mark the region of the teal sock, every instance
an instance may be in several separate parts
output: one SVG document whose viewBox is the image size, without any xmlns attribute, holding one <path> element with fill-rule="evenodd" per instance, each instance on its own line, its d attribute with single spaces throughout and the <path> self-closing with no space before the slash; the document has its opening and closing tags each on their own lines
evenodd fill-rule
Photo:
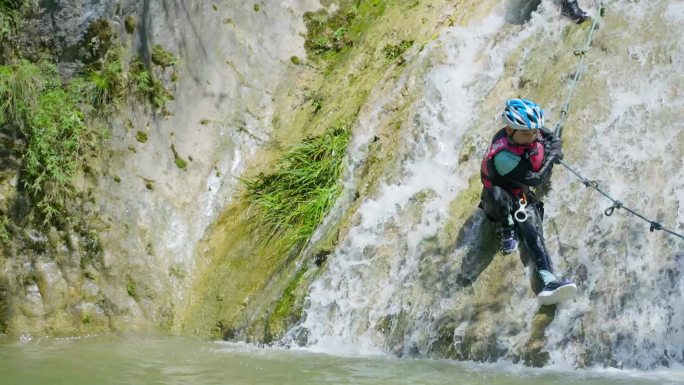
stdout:
<svg viewBox="0 0 684 385">
<path fill-rule="evenodd" d="M 548 285 L 550 283 L 555 282 L 558 280 L 553 273 L 550 272 L 545 270 L 541 270 L 540 269 L 539 274 L 544 283 L 544 285 Z"/>
</svg>

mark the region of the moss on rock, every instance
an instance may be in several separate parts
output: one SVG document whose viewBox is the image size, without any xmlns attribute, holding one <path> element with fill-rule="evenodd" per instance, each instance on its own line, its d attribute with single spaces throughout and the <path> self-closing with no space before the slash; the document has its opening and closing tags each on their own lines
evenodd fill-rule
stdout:
<svg viewBox="0 0 684 385">
<path fill-rule="evenodd" d="M 253 298 L 258 296 L 274 274 L 284 267 L 282 254 L 271 244 L 265 244 L 261 247 L 256 247 L 252 241 L 252 235 L 244 223 L 247 213 L 247 207 L 242 203 L 237 203 L 230 206 L 213 226 L 217 231 L 210 232 L 207 238 L 199 248 L 208 257 L 203 260 L 209 262 L 199 268 L 199 280 L 196 281 L 184 313 L 181 317 L 180 327 L 187 332 L 204 336 L 211 335 L 222 338 L 226 335 L 236 335 L 244 326 L 242 318 Z"/>
<path fill-rule="evenodd" d="M 187 161 L 181 158 L 175 158 L 174 162 L 176 166 L 180 169 L 185 170 L 187 167 Z"/>
<path fill-rule="evenodd" d="M 153 47 L 152 51 L 151 60 L 153 64 L 166 68 L 175 65 L 177 60 L 174 55 L 170 52 L 164 49 L 161 45 L 158 44 Z"/>
<path fill-rule="evenodd" d="M 137 131 L 136 134 L 136 140 L 141 143 L 146 143 L 148 139 L 148 135 L 146 132 L 142 131 Z"/>
<path fill-rule="evenodd" d="M 145 64 L 140 57 L 136 57 L 131 61 L 129 68 L 129 81 L 132 88 L 132 93 L 141 99 L 147 101 L 156 109 L 164 110 L 167 102 L 174 99 L 173 95 L 166 89 L 163 83 L 154 76 L 152 72 Z"/>
<path fill-rule="evenodd" d="M 548 352 L 543 349 L 546 341 L 545 333 L 546 329 L 555 318 L 556 306 L 551 304 L 550 306 L 541 306 L 533 318 L 530 327 L 530 332 L 529 337 L 522 351 L 522 358 L 525 365 L 535 367 L 543 367 L 548 363 L 550 356 Z"/>
<path fill-rule="evenodd" d="M 403 40 L 399 43 L 394 45 L 390 44 L 386 45 L 383 50 L 387 60 L 395 60 L 400 56 L 409 48 L 414 44 L 413 40 Z"/>
<path fill-rule="evenodd" d="M 128 15 L 125 19 L 124 23 L 126 32 L 129 34 L 133 34 L 135 31 L 137 27 L 137 22 L 138 24 L 136 17 L 132 15 Z"/>
<path fill-rule="evenodd" d="M 10 305 L 9 301 L 10 295 L 8 288 L 8 285 L 4 278 L 0 278 L 0 334 L 7 333 L 9 329 L 10 315 Z"/>
<path fill-rule="evenodd" d="M 171 147 L 172 152 L 174 156 L 174 162 L 179 169 L 185 170 L 187 166 L 187 161 L 181 158 L 175 148 L 175 144 L 172 144 Z"/>
<path fill-rule="evenodd" d="M 117 37 L 117 34 L 110 21 L 102 18 L 96 20 L 89 25 L 84 40 L 92 61 L 102 58 L 113 46 Z"/>
<path fill-rule="evenodd" d="M 302 287 L 304 283 L 308 283 L 304 280 L 306 269 L 301 269 L 295 273 L 280 297 L 273 306 L 273 309 L 266 320 L 266 325 L 265 329 L 269 334 L 265 334 L 263 342 L 268 343 L 278 340 L 283 337 L 289 328 L 299 321 L 302 315 L 304 293 L 306 293 L 306 287 Z"/>
<path fill-rule="evenodd" d="M 307 26 L 307 35 L 305 41 L 305 48 L 311 53 L 315 55 L 325 55 L 324 58 L 332 58 L 334 53 L 338 53 L 346 47 L 350 47 L 354 44 L 348 35 L 348 30 L 350 25 L 357 15 L 355 8 L 341 8 L 331 14 L 325 9 L 314 12 L 309 12 L 304 15 L 305 22 Z"/>
</svg>

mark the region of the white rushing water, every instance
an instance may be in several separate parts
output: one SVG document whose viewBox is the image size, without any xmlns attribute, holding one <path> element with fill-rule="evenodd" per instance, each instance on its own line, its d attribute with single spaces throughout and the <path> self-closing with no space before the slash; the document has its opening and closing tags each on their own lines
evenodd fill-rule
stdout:
<svg viewBox="0 0 684 385">
<path fill-rule="evenodd" d="M 305 320 L 297 329 L 307 331 L 309 349 L 346 354 L 389 352 L 402 355 L 431 355 L 447 316 L 454 322 L 451 345 L 458 351 L 473 332 L 480 340 L 492 339 L 485 352 L 464 354 L 461 358 L 490 360 L 503 357 L 514 358 L 529 336 L 533 317 L 538 308 L 521 263 L 497 277 L 484 266 L 484 271 L 471 272 L 473 255 L 479 253 L 486 220 L 476 208 L 462 207 L 472 214 L 449 249 L 434 246 L 434 240 L 447 231 L 452 201 L 469 187 L 469 179 L 479 173 L 480 156 L 499 127 L 499 115 L 505 99 L 520 96 L 538 100 L 537 96 L 511 85 L 536 74 L 544 82 L 557 59 L 552 48 L 577 27 L 560 17 L 554 3 L 545 1 L 529 23 L 518 27 L 506 23 L 503 3 L 483 19 L 466 26 L 445 29 L 438 40 L 413 57 L 400 83 L 420 73 L 428 65 L 427 75 L 414 88 L 422 95 L 412 108 L 414 116 L 402 127 L 405 142 L 395 166 L 400 177 L 382 182 L 377 196 L 365 198 L 355 215 L 354 225 L 329 259 L 325 272 L 311 285 Z M 586 100 L 573 103 L 565 133 L 565 160 L 627 205 L 681 233 L 684 229 L 684 123 L 678 115 L 684 110 L 684 7 L 680 1 L 625 2 L 612 1 L 588 62 L 588 72 L 576 95 Z M 638 368 L 679 365 L 684 361 L 684 266 L 683 243 L 661 232 L 649 233 L 647 224 L 619 210 L 611 217 L 600 216 L 609 203 L 598 194 L 587 190 L 573 175 L 557 167 L 546 203 L 545 237 L 557 270 L 577 280 L 580 291 L 577 300 L 559 306 L 542 348 L 550 353 L 550 363 L 560 366 L 593 365 Z M 553 78 L 557 84 L 535 85 L 540 90 L 553 89 L 545 104 L 550 129 L 555 122 L 577 59 Z M 458 284 L 458 275 L 506 282 L 497 310 L 490 308 L 476 289 L 489 285 Z M 359 117 L 365 132 L 355 142 L 367 140 L 377 128 L 379 109 Z M 475 156 L 459 160 L 465 145 L 476 145 Z M 495 259 L 516 257 L 496 255 Z"/>
</svg>

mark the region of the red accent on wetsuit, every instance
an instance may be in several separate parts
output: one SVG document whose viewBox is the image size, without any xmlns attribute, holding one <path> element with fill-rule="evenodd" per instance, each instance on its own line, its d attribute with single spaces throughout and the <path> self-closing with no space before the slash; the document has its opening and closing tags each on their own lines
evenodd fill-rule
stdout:
<svg viewBox="0 0 684 385">
<path fill-rule="evenodd" d="M 515 196 L 519 196 L 521 193 L 526 192 L 527 188 L 522 188 L 506 181 L 505 176 L 500 175 L 496 169 L 493 162 L 494 157 L 501 151 L 506 150 L 519 156 L 523 157 L 527 152 L 529 155 L 529 159 L 532 165 L 532 171 L 537 172 L 542 168 L 544 157 L 544 146 L 540 141 L 535 141 L 528 145 L 517 145 L 510 142 L 504 128 L 496 134 L 481 164 L 481 181 L 485 188 L 490 188 L 494 185 L 500 186 Z"/>
</svg>

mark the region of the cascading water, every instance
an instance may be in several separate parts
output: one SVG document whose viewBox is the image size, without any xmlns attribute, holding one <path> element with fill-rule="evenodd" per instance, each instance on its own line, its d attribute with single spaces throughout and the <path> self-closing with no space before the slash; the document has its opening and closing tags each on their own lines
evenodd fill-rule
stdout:
<svg viewBox="0 0 684 385">
<path fill-rule="evenodd" d="M 500 124 L 498 117 L 505 98 L 521 96 L 539 101 L 547 110 L 547 121 L 555 121 L 577 62 L 572 53 L 587 32 L 559 16 L 556 5 L 544 1 L 529 23 L 519 27 L 506 24 L 503 4 L 495 8 L 489 16 L 469 26 L 444 30 L 439 39 L 414 56 L 403 75 L 403 81 L 426 72 L 423 83 L 414 87 L 422 96 L 413 106 L 413 117 L 402 127 L 405 143 L 376 195 L 364 199 L 355 215 L 354 224 L 329 259 L 326 269 L 310 288 L 304 321 L 290 333 L 305 334 L 310 349 L 347 353 L 392 352 L 399 355 L 440 356 L 474 360 L 521 359 L 535 337 L 552 364 L 577 366 L 596 365 L 643 368 L 684 363 L 684 256 L 676 252 L 684 247 L 683 243 L 662 233 L 648 233 L 648 225 L 618 210 L 610 219 L 600 215 L 608 204 L 600 196 L 589 191 L 568 172 L 557 166 L 546 202 L 545 238 L 557 270 L 576 280 L 580 290 L 576 300 L 560 305 L 543 339 L 533 330 L 538 307 L 518 258 L 495 254 L 486 218 L 476 209 L 480 157 Z M 684 109 L 684 38 L 680 26 L 684 20 L 684 3 L 659 0 L 647 4 L 625 0 L 611 2 L 588 61 L 588 70 L 573 101 L 564 135 L 566 160 L 630 206 L 681 232 L 684 225 L 684 133 L 678 113 Z M 365 132 L 357 137 L 356 143 L 371 139 L 379 109 L 359 118 Z M 355 154 L 350 169 L 360 163 Z M 353 186 L 351 172 L 345 185 Z"/>
</svg>

